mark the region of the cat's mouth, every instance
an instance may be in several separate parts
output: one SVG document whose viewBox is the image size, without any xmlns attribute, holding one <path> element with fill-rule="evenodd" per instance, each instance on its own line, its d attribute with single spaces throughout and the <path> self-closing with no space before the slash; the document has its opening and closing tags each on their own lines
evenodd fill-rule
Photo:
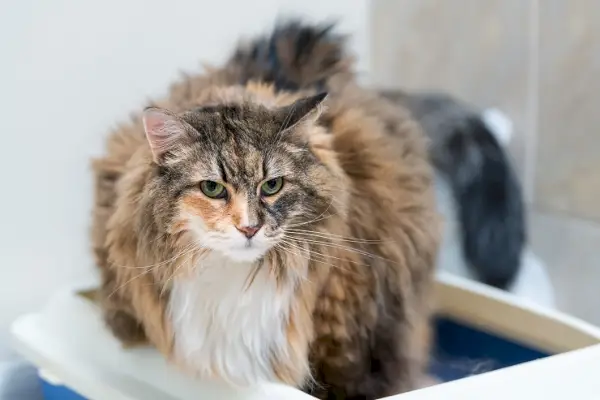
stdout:
<svg viewBox="0 0 600 400">
<path fill-rule="evenodd" d="M 211 237 L 198 240 L 204 246 L 220 253 L 230 259 L 237 262 L 254 262 L 264 257 L 278 242 L 277 235 L 264 235 L 259 234 L 249 238 L 244 237 L 241 235 L 234 234 L 226 237 Z"/>
</svg>

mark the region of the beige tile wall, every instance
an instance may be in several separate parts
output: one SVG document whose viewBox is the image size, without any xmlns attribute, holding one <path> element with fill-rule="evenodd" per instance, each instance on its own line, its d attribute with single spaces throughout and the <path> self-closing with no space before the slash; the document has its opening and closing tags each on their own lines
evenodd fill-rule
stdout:
<svg viewBox="0 0 600 400">
<path fill-rule="evenodd" d="M 530 222 L 530 241 L 533 248 L 544 260 L 550 269 L 551 277 L 556 287 L 558 307 L 600 326 L 600 226 L 592 221 L 588 221 L 539 211 L 531 213 Z"/>
<path fill-rule="evenodd" d="M 371 83 L 378 87 L 398 87 L 412 89 L 444 89 L 482 107 L 495 106 L 508 113 L 515 123 L 519 133 L 511 145 L 517 168 L 523 177 L 528 176 L 525 159 L 528 135 L 534 128 L 533 113 L 530 94 L 533 77 L 531 73 L 532 42 L 530 7 L 523 7 L 524 0 L 396 0 L 392 1 L 378 0 L 373 2 L 372 12 Z"/>
<path fill-rule="evenodd" d="M 533 250 L 547 263 L 556 288 L 559 307 L 600 325 L 600 281 L 600 0 L 373 0 L 371 15 L 371 61 L 370 82 L 377 87 L 447 90 L 482 107 L 497 106 L 508 114 L 515 123 L 516 132 L 511 151 L 532 209 L 529 228 Z"/>
<path fill-rule="evenodd" d="M 600 2 L 596 0 L 545 0 L 540 5 L 540 35 L 539 136 L 537 151 L 535 193 L 536 203 L 545 209 L 563 212 L 577 217 L 594 219 L 600 222 Z"/>
</svg>

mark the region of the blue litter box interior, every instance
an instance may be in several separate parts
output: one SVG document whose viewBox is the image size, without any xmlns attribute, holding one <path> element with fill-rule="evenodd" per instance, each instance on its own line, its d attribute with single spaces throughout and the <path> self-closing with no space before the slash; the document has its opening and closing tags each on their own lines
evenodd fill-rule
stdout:
<svg viewBox="0 0 600 400">
<path fill-rule="evenodd" d="M 437 317 L 435 323 L 435 335 L 436 339 L 430 369 L 430 373 L 445 382 L 462 378 L 476 374 L 487 372 L 550 356 L 548 354 L 516 342 L 479 329 L 446 317 Z M 53 385 L 46 381 L 42 381 L 42 388 L 45 400 L 85 400 L 85 398 L 66 387 Z"/>
<path fill-rule="evenodd" d="M 446 382 L 527 362 L 546 357 L 551 355 L 511 340 L 445 317 L 438 317 L 435 322 L 436 341 L 430 366 L 430 373 L 442 381 Z"/>
</svg>

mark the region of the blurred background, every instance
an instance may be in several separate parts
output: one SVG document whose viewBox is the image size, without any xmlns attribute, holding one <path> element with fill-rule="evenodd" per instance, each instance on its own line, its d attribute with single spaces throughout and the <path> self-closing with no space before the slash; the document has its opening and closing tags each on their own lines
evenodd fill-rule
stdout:
<svg viewBox="0 0 600 400">
<path fill-rule="evenodd" d="M 600 4 L 593 0 L 454 0 L 409 0 L 389 1 L 381 0 L 370 2 L 370 83 L 380 88 L 444 89 L 482 107 L 498 107 L 514 121 L 516 131 L 511 143 L 511 154 L 529 205 L 529 241 L 533 250 L 546 264 L 553 284 L 558 308 L 600 326 L 599 290 L 600 278 L 600 114 L 598 110 L 600 99 Z"/>
<path fill-rule="evenodd" d="M 6 344 L 8 324 L 20 314 L 37 310 L 58 288 L 89 280 L 95 274 L 88 238 L 92 190 L 89 158 L 102 152 L 105 135 L 149 97 L 159 97 L 182 71 L 197 71 L 201 61 L 217 64 L 227 56 L 239 38 L 269 31 L 277 18 L 296 15 L 319 21 L 339 20 L 339 30 L 351 34 L 350 49 L 357 57 L 360 80 L 377 88 L 444 89 L 482 107 L 495 106 L 507 113 L 517 127 L 511 150 L 530 208 L 530 241 L 535 252 L 545 261 L 555 285 L 558 308 L 600 325 L 600 310 L 596 305 L 600 272 L 600 116 L 596 109 L 600 99 L 600 7 L 595 0 L 394 0 L 264 0 L 176 1 L 140 0 L 89 2 L 70 0 L 15 0 L 4 3 L 0 19 L 2 62 L 0 66 L 0 96 L 2 121 L 0 167 L 4 173 L 0 201 L 0 360 L 11 357 Z"/>
</svg>

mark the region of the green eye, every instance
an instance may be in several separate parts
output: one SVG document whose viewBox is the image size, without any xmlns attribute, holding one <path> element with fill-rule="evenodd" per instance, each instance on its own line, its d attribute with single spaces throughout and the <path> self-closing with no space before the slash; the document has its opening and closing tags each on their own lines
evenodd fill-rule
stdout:
<svg viewBox="0 0 600 400">
<path fill-rule="evenodd" d="M 283 179 L 284 178 L 280 177 L 279 178 L 275 178 L 267 181 L 262 184 L 261 187 L 261 194 L 264 196 L 271 196 L 279 192 L 281 189 L 283 185 Z"/>
<path fill-rule="evenodd" d="M 200 187 L 201 191 L 209 198 L 223 198 L 227 196 L 227 192 L 224 186 L 218 182 L 212 181 L 206 180 L 208 181 L 200 181 Z"/>
</svg>

